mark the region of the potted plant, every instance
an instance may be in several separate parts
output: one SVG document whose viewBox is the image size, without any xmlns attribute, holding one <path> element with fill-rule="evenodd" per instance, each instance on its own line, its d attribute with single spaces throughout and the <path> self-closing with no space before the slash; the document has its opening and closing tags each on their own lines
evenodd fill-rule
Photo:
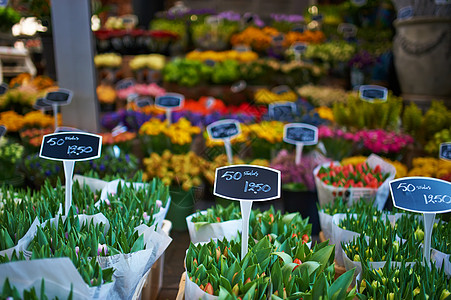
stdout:
<svg viewBox="0 0 451 300">
<path fill-rule="evenodd" d="M 308 217 L 313 226 L 312 230 L 313 234 L 319 234 L 319 220 L 317 208 L 317 196 L 313 171 L 315 167 L 328 161 L 328 159 L 317 152 L 312 152 L 303 156 L 301 164 L 295 165 L 295 154 L 291 153 L 286 150 L 281 150 L 276 157 L 272 161 L 270 167 L 281 171 L 282 179 L 282 195 L 285 211 L 292 212 L 301 212 L 302 217 Z"/>
</svg>

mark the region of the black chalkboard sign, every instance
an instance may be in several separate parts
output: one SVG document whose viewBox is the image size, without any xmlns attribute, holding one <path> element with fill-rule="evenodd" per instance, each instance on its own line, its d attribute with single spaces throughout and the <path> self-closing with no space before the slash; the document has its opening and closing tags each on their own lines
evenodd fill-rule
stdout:
<svg viewBox="0 0 451 300">
<path fill-rule="evenodd" d="M 305 27 L 300 25 L 296 25 L 296 26 L 292 28 L 293 33 L 294 32 L 303 33 L 305 31 Z"/>
<path fill-rule="evenodd" d="M 1 95 L 5 94 L 8 90 L 8 85 L 5 83 L 1 83 L 0 86 L 0 95 Z"/>
<path fill-rule="evenodd" d="M 7 130 L 5 126 L 4 125 L 0 125 L 0 137 L 3 137 L 5 135 Z"/>
<path fill-rule="evenodd" d="M 252 165 L 233 165 L 218 168 L 216 169 L 215 176 L 214 189 L 213 194 L 217 196 L 232 200 L 253 201 L 263 201 L 280 198 L 281 180 L 281 175 L 280 171 L 270 168 Z"/>
<path fill-rule="evenodd" d="M 298 43 L 293 44 L 292 47 L 293 51 L 296 53 L 302 54 L 303 53 L 307 50 L 307 46 L 309 46 L 305 43 L 298 42 Z"/>
<path fill-rule="evenodd" d="M 184 96 L 180 94 L 176 93 L 166 93 L 165 95 L 159 96 L 156 98 L 155 102 L 155 106 L 165 109 L 174 109 L 182 107 L 184 102 Z"/>
<path fill-rule="evenodd" d="M 274 43 L 281 43 L 283 42 L 285 38 L 284 35 L 280 34 L 275 36 L 272 39 Z"/>
<path fill-rule="evenodd" d="M 338 25 L 337 31 L 347 37 L 353 37 L 355 36 L 357 32 L 357 28 L 354 24 L 346 23 L 342 23 Z"/>
<path fill-rule="evenodd" d="M 450 160 L 451 160 L 451 142 L 446 142 L 448 143 L 441 143 L 440 146 L 440 151 L 439 156 L 441 159 Z"/>
<path fill-rule="evenodd" d="M 272 92 L 278 94 L 278 95 L 289 92 L 290 90 L 291 92 L 291 88 L 289 86 L 285 85 L 281 85 L 277 86 L 271 89 Z"/>
<path fill-rule="evenodd" d="M 451 211 L 451 183 L 443 180 L 425 177 L 403 177 L 389 182 L 392 197 L 394 206 L 406 210 L 419 213 L 445 213 Z"/>
<path fill-rule="evenodd" d="M 210 124 L 206 128 L 210 138 L 214 140 L 230 139 L 240 134 L 241 130 L 240 127 L 240 123 L 236 120 L 231 119 L 227 119 L 225 120 L 221 120 Z"/>
<path fill-rule="evenodd" d="M 129 88 L 133 86 L 135 86 L 136 83 L 134 79 L 132 78 L 125 78 L 116 83 L 115 88 L 116 90 L 120 90 Z"/>
<path fill-rule="evenodd" d="M 380 100 L 385 101 L 387 100 L 388 92 L 387 88 L 375 85 L 361 85 L 359 89 L 359 94 L 361 99 L 366 101 L 369 102 L 373 102 L 376 100 Z"/>
<path fill-rule="evenodd" d="M 312 18 L 313 21 L 321 22 L 323 19 L 323 15 L 321 14 L 315 14 L 317 15 L 313 15 Z"/>
<path fill-rule="evenodd" d="M 279 121 L 287 121 L 292 120 L 294 114 L 296 114 L 297 108 L 296 109 L 296 104 L 292 102 L 279 102 L 275 103 L 269 104 L 268 109 L 268 114 L 271 119 Z"/>
<path fill-rule="evenodd" d="M 305 145 L 312 145 L 317 144 L 318 140 L 318 131 L 317 127 L 308 124 L 302 123 L 289 123 L 284 126 L 284 136 L 283 138 L 285 142 L 292 144 L 299 144 L 301 143 Z"/>
<path fill-rule="evenodd" d="M 46 94 L 43 101 L 46 103 L 50 105 L 60 105 L 58 106 L 70 104 L 73 95 L 72 91 L 65 89 L 58 89 L 57 91 L 53 91 Z"/>
<path fill-rule="evenodd" d="M 153 102 L 151 98 L 149 97 L 139 97 L 134 100 L 136 105 L 140 108 L 146 107 L 147 106 L 151 106 Z"/>
<path fill-rule="evenodd" d="M 44 98 L 38 98 L 34 104 L 33 103 L 33 108 L 39 110 L 43 110 L 47 111 L 48 110 L 52 110 L 52 105 L 50 105 L 47 103 L 46 103 Z"/>
<path fill-rule="evenodd" d="M 398 19 L 405 19 L 413 17 L 413 7 L 411 6 L 407 6 L 400 9 L 399 10 L 397 16 Z"/>
<path fill-rule="evenodd" d="M 251 51 L 250 47 L 248 45 L 240 44 L 239 45 L 235 45 L 232 49 L 238 52 L 246 52 Z"/>
<path fill-rule="evenodd" d="M 89 133 L 71 132 L 65 132 L 63 133 L 56 133 L 45 135 L 42 142 L 39 157 L 46 158 L 51 160 L 70 161 L 79 161 L 95 159 L 100 157 L 102 138 L 101 136 Z"/>
<path fill-rule="evenodd" d="M 360 7 L 365 5 L 367 4 L 367 0 L 351 0 L 351 2 L 355 5 Z"/>
<path fill-rule="evenodd" d="M 213 67 L 214 67 L 216 63 L 215 61 L 211 59 L 208 59 L 203 62 L 208 66 Z"/>
</svg>

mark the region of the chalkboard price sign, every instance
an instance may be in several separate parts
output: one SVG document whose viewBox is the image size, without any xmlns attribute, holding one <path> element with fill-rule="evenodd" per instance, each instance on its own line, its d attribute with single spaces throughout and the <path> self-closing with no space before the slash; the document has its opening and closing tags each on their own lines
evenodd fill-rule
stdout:
<svg viewBox="0 0 451 300">
<path fill-rule="evenodd" d="M 118 90 L 126 89 L 131 87 L 135 85 L 136 83 L 134 79 L 132 78 L 126 78 L 121 80 L 115 85 L 115 89 Z"/>
<path fill-rule="evenodd" d="M 409 211 L 420 213 L 445 213 L 451 211 L 451 183 L 443 180 L 425 177 L 406 177 L 390 181 L 390 190 L 395 207 Z"/>
<path fill-rule="evenodd" d="M 208 59 L 203 62 L 208 66 L 213 67 L 214 67 L 216 63 L 215 61 L 211 59 Z"/>
<path fill-rule="evenodd" d="M 142 108 L 147 106 L 151 106 L 152 104 L 152 99 L 149 97 L 139 97 L 135 99 L 134 100 L 137 107 Z"/>
<path fill-rule="evenodd" d="M 300 53 L 298 54 L 304 53 L 307 49 L 308 44 L 299 42 L 294 44 L 293 43 L 292 48 L 295 53 Z"/>
<path fill-rule="evenodd" d="M 100 157 L 102 137 L 101 136 L 89 133 L 71 132 L 64 132 L 62 133 L 56 133 L 45 135 L 42 142 L 39 157 L 46 158 L 51 160 L 70 161 L 79 161 L 95 159 Z"/>
<path fill-rule="evenodd" d="M 413 7 L 411 6 L 407 6 L 400 9 L 399 9 L 397 17 L 399 19 L 407 19 L 413 17 Z"/>
<path fill-rule="evenodd" d="M 287 121 L 291 119 L 296 112 L 297 111 L 296 106 L 296 104 L 292 102 L 279 102 L 275 103 L 269 104 L 268 109 L 268 113 L 270 118 L 274 120 L 281 121 Z"/>
<path fill-rule="evenodd" d="M 48 110 L 52 110 L 52 105 L 50 105 L 47 103 L 46 103 L 44 98 L 38 98 L 34 104 L 33 103 L 33 108 L 35 109 L 47 111 Z"/>
<path fill-rule="evenodd" d="M 250 47 L 248 45 L 242 44 L 238 44 L 240 45 L 236 45 L 233 47 L 233 51 L 234 50 L 238 52 L 246 52 L 251 51 Z"/>
<path fill-rule="evenodd" d="M 346 37 L 353 37 L 355 36 L 357 32 L 357 28 L 354 24 L 346 23 L 342 23 L 338 25 L 337 31 L 342 34 Z"/>
<path fill-rule="evenodd" d="M 65 105 L 70 104 L 73 95 L 72 91 L 65 89 L 61 89 L 61 88 L 56 91 L 51 92 L 47 93 L 45 97 L 44 98 L 44 102 L 48 104 L 49 105 Z"/>
<path fill-rule="evenodd" d="M 0 125 L 0 137 L 3 137 L 5 134 L 7 130 L 5 126 L 4 125 Z"/>
<path fill-rule="evenodd" d="M 182 107 L 184 102 L 184 96 L 180 94 L 176 93 L 166 93 L 165 95 L 159 96 L 156 98 L 155 102 L 155 106 L 165 109 L 176 109 Z"/>
<path fill-rule="evenodd" d="M 241 131 L 239 122 L 235 120 L 229 119 L 225 120 L 223 120 L 215 122 L 207 126 L 207 128 L 206 128 L 210 138 L 214 140 L 230 139 L 238 135 Z"/>
<path fill-rule="evenodd" d="M 291 88 L 289 86 L 285 85 L 280 85 L 275 87 L 270 90 L 274 93 L 278 94 L 278 95 L 289 92 L 290 90 L 291 92 Z M 285 103 L 284 101 L 283 103 Z"/>
<path fill-rule="evenodd" d="M 1 83 L 0 86 L 0 95 L 1 95 L 5 94 L 8 90 L 8 85 L 5 83 Z"/>
<path fill-rule="evenodd" d="M 295 144 L 302 143 L 305 145 L 312 145 L 317 144 L 318 140 L 318 131 L 317 127 L 308 124 L 300 123 L 289 123 L 284 126 L 284 138 L 283 136 L 284 141 L 291 144 Z"/>
<path fill-rule="evenodd" d="M 388 92 L 387 88 L 375 85 L 361 85 L 359 89 L 359 94 L 361 99 L 366 101 L 369 102 L 373 102 L 376 100 L 380 100 L 385 101 L 387 100 Z"/>
<path fill-rule="evenodd" d="M 319 22 L 321 22 L 323 19 L 323 15 L 321 14 L 317 14 L 312 16 L 312 20 Z"/>
<path fill-rule="evenodd" d="M 216 170 L 214 188 L 214 195 L 228 199 L 246 201 L 263 201 L 280 198 L 281 179 L 281 175 L 280 171 L 265 167 L 250 165 L 233 165 L 217 168 Z"/>
<path fill-rule="evenodd" d="M 451 160 L 451 142 L 447 142 L 449 143 L 441 143 L 440 146 L 440 158 L 447 160 Z"/>
<path fill-rule="evenodd" d="M 293 27 L 291 31 L 295 32 L 302 33 L 305 31 L 305 27 L 301 25 L 295 25 L 297 26 Z"/>
</svg>

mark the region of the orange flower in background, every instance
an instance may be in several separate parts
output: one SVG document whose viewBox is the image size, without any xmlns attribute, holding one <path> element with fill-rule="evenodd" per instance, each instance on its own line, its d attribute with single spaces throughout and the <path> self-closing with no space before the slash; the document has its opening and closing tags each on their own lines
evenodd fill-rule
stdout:
<svg viewBox="0 0 451 300">
<path fill-rule="evenodd" d="M 113 137 L 112 133 L 101 133 L 102 139 L 102 144 L 105 145 L 114 145 L 116 144 L 130 141 L 136 138 L 136 133 L 130 132 L 124 132 L 114 136 Z"/>
<path fill-rule="evenodd" d="M 298 42 L 311 43 L 320 43 L 325 41 L 325 36 L 323 32 L 321 31 L 313 31 L 307 30 L 303 32 L 303 33 L 291 31 L 289 32 L 285 35 L 285 39 L 283 43 L 283 46 L 287 48 Z"/>
<path fill-rule="evenodd" d="M 96 91 L 98 99 L 100 103 L 109 104 L 115 103 L 116 98 L 117 96 L 116 92 L 114 88 L 108 85 L 104 85 L 100 84 L 102 85 L 97 86 Z"/>
<path fill-rule="evenodd" d="M 40 147 L 44 135 L 49 134 L 54 132 L 54 131 L 53 127 L 50 127 L 46 128 L 31 128 L 24 130 L 20 131 L 20 137 L 23 142 L 23 143 L 27 143 L 32 146 L 35 147 Z"/>
<path fill-rule="evenodd" d="M 272 41 L 272 37 L 279 34 L 277 30 L 271 27 L 266 27 L 263 29 L 256 28 L 251 26 L 246 28 L 245 30 L 240 33 L 236 34 L 231 37 L 231 45 L 237 45 L 242 44 L 250 46 L 254 49 L 258 51 L 265 50 L 270 47 Z"/>
</svg>

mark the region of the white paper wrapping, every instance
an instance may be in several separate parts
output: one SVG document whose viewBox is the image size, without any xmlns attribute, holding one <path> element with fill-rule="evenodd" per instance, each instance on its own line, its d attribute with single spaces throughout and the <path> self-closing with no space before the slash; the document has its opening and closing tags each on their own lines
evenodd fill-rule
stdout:
<svg viewBox="0 0 451 300">
<path fill-rule="evenodd" d="M 77 174 L 76 173 L 73 177 L 73 182 L 78 181 L 81 186 L 86 185 L 90 188 L 92 192 L 100 191 L 106 186 L 108 182 L 103 180 L 84 176 Z"/>
<path fill-rule="evenodd" d="M 99 201 L 104 201 L 108 199 L 108 195 L 112 194 L 116 194 L 119 183 L 123 186 L 125 185 L 129 188 L 131 184 L 135 189 L 146 188 L 148 185 L 148 183 L 138 183 L 140 182 L 131 183 L 121 179 L 117 179 L 107 183 L 105 187 L 102 189 L 101 196 Z M 154 213 L 155 224 L 158 224 L 158 228 L 162 228 L 161 227 L 168 211 L 171 200 L 170 196 L 165 207 L 161 207 L 159 212 Z M 150 219 L 150 215 L 147 220 Z"/>
<path fill-rule="evenodd" d="M 74 297 L 74 299 L 121 299 L 113 293 L 112 288 L 114 283 L 105 284 L 98 287 L 90 287 L 85 283 L 70 259 L 66 257 L 62 258 L 52 258 L 27 261 L 19 261 L 2 264 L 0 266 L 0 285 L 1 290 L 7 277 L 11 285 L 15 286 L 22 295 L 23 290 L 34 287 L 39 295 L 40 292 L 41 282 L 44 277 L 45 283 L 45 294 L 50 299 L 57 297 L 61 299 L 67 299 L 71 289 L 71 284 Z"/>
<path fill-rule="evenodd" d="M 394 179 L 397 170 L 391 165 L 375 154 L 371 154 L 366 160 L 370 167 L 374 169 L 379 164 L 382 172 L 390 174 L 380 187 L 376 189 L 370 188 L 358 188 L 352 187 L 348 188 L 340 187 L 335 187 L 331 185 L 327 185 L 318 178 L 317 175 L 322 166 L 328 166 L 330 163 L 323 164 L 316 167 L 313 172 L 314 174 L 315 182 L 318 194 L 318 199 L 321 206 L 331 202 L 335 199 L 336 195 L 342 194 L 345 199 L 346 197 L 349 205 L 362 199 L 369 201 L 375 198 L 375 205 L 379 210 L 383 209 L 389 193 L 389 182 Z M 334 165 L 339 163 L 334 162 Z"/>
<path fill-rule="evenodd" d="M 147 275 L 150 269 L 157 259 L 161 256 L 172 240 L 169 236 L 162 231 L 161 228 L 155 231 L 155 225 L 149 227 L 143 224 L 135 228 L 139 235 L 144 234 L 145 249 L 140 251 L 128 254 L 121 254 L 105 257 L 96 257 L 102 269 L 114 267 L 113 282 L 103 285 L 99 288 L 88 288 L 69 258 L 65 258 L 65 260 L 58 260 L 52 268 L 45 262 L 55 258 L 17 262 L 23 264 L 13 265 L 18 269 L 17 278 L 8 274 L 8 264 L 0 264 L 0 274 L 5 276 L 2 282 L 0 280 L 0 289 L 2 288 L 6 277 L 10 278 L 10 283 L 13 284 L 13 281 L 25 282 L 22 289 L 17 288 L 21 291 L 26 288 L 30 287 L 34 284 L 40 284 L 42 278 L 45 278 L 46 292 L 47 296 L 47 280 L 49 280 L 51 285 L 53 280 L 53 270 L 64 270 L 58 276 L 65 285 L 69 284 L 69 291 L 71 281 L 76 279 L 75 284 L 80 280 L 89 291 L 87 293 L 83 288 L 79 291 L 80 297 L 77 296 L 73 299 L 132 299 L 134 293 L 143 277 Z M 99 213 L 95 215 L 78 215 L 81 224 L 85 222 L 93 222 L 93 224 L 104 223 L 107 231 L 109 228 L 109 222 L 103 214 Z M 65 294 L 66 290 L 60 283 L 53 286 L 54 290 L 62 289 L 58 292 Z M 34 272 L 29 272 L 30 265 L 33 268 L 45 268 L 37 272 L 39 276 L 37 280 Z M 57 223 L 59 218 L 53 218 L 40 225 L 45 226 L 46 222 Z M 26 249 L 34 236 L 23 244 L 22 247 Z M 27 257 L 31 257 L 31 252 L 24 250 Z M 79 278 L 70 271 L 72 266 Z M 67 299 L 68 291 L 63 297 L 57 296 L 60 298 Z M 40 264 L 35 264 L 34 261 L 44 261 Z M 74 293 L 76 287 L 74 283 Z M 67 271 L 68 276 L 65 275 Z"/>
<path fill-rule="evenodd" d="M 344 262 L 343 260 L 341 242 L 347 242 L 352 240 L 355 236 L 359 236 L 361 234 L 341 228 L 337 225 L 341 222 L 340 221 L 346 218 L 346 214 L 335 214 L 332 219 L 331 225 L 332 229 L 332 237 L 331 244 L 335 244 L 335 260 L 337 265 L 344 266 Z M 352 214 L 351 216 L 356 216 L 356 214 Z"/>
<path fill-rule="evenodd" d="M 326 240 L 331 240 L 332 238 L 332 218 L 333 216 L 326 213 L 321 209 L 322 210 L 318 211 L 319 218 L 321 230 L 323 233 Z"/>
<path fill-rule="evenodd" d="M 241 232 L 242 228 L 242 219 L 225 221 L 226 222 L 214 223 L 198 223 L 197 225 L 190 220 L 199 213 L 195 213 L 186 217 L 187 225 L 190 237 L 192 243 L 208 242 L 212 239 L 216 239 L 221 240 L 225 237 L 229 240 L 235 239 L 238 235 L 238 232 Z M 206 214 L 208 211 L 201 211 L 200 214 Z"/>
</svg>

